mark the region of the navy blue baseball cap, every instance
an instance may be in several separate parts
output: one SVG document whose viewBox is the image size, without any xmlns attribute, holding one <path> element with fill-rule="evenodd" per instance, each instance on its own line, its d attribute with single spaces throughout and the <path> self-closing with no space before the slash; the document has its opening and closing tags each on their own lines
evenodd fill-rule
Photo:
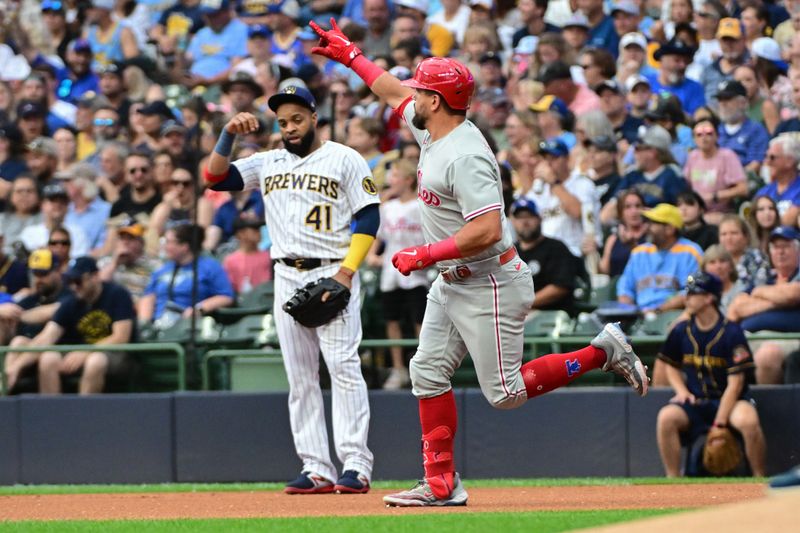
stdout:
<svg viewBox="0 0 800 533">
<path fill-rule="evenodd" d="M 524 197 L 520 197 L 513 203 L 512 208 L 512 214 L 515 215 L 520 211 L 526 210 L 536 217 L 540 217 L 536 203 L 532 200 L 528 198 Z"/>
<path fill-rule="evenodd" d="M 722 282 L 718 277 L 708 272 L 699 271 L 688 276 L 686 288 L 687 294 L 711 294 L 719 300 L 721 298 L 722 288 Z"/>
<path fill-rule="evenodd" d="M 98 272 L 98 267 L 95 259 L 89 256 L 83 256 L 72 260 L 69 264 L 68 270 L 65 272 L 64 277 L 68 280 L 73 280 L 81 278 L 83 274 Z"/>
<path fill-rule="evenodd" d="M 800 233 L 794 228 L 790 226 L 779 226 L 772 230 L 769 239 L 770 242 L 776 239 L 795 240 L 800 240 Z"/>
<path fill-rule="evenodd" d="M 230 0 L 202 0 L 199 7 L 202 14 L 206 15 L 218 13 L 219 12 L 230 8 Z"/>
<path fill-rule="evenodd" d="M 269 98 L 268 102 L 268 106 L 273 112 L 277 112 L 278 108 L 285 103 L 295 103 L 308 108 L 314 113 L 316 110 L 316 103 L 312 94 L 305 88 L 294 85 L 290 85 L 285 87 L 279 92 Z"/>
<path fill-rule="evenodd" d="M 551 139 L 551 140 L 539 142 L 539 153 L 553 155 L 559 157 L 566 157 L 569 153 L 569 149 L 563 141 L 559 139 Z"/>
<path fill-rule="evenodd" d="M 267 26 L 261 24 L 257 24 L 249 26 L 248 31 L 248 38 L 259 37 L 263 37 L 268 38 L 272 36 L 272 32 Z"/>
</svg>

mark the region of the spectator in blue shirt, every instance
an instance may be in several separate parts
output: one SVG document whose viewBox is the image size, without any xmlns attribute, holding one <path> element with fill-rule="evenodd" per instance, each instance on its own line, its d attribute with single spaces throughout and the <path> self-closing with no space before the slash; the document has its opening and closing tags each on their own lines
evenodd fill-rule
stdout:
<svg viewBox="0 0 800 533">
<path fill-rule="evenodd" d="M 76 104 L 81 97 L 88 92 L 99 93 L 99 77 L 91 70 L 92 56 L 92 50 L 88 39 L 78 38 L 69 43 L 66 54 L 67 68 L 59 71 L 57 75 L 57 81 L 56 96 L 60 99 L 70 103 Z"/>
<path fill-rule="evenodd" d="M 679 39 L 674 38 L 660 47 L 654 54 L 654 58 L 660 62 L 660 69 L 656 75 L 649 78 L 654 95 L 663 92 L 671 93 L 678 97 L 684 110 L 691 115 L 698 108 L 705 104 L 705 98 L 703 87 L 698 83 L 685 77 L 685 72 L 695 53 L 695 49 L 689 46 Z"/>
<path fill-rule="evenodd" d="M 191 40 L 187 52 L 188 59 L 192 62 L 189 74 L 184 81 L 187 86 L 193 88 L 199 85 L 210 85 L 226 81 L 234 63 L 247 55 L 247 39 L 248 35 L 247 26 L 242 22 L 234 17 L 229 0 L 222 0 L 218 8 L 202 7 L 207 26 L 197 32 Z"/>
<path fill-rule="evenodd" d="M 190 224 L 185 224 L 168 230 L 165 235 L 165 250 L 168 260 L 162 268 L 154 272 L 138 307 L 139 320 L 145 322 L 155 319 L 164 327 L 171 325 L 180 317 L 189 317 L 196 311 L 202 314 L 206 314 L 218 308 L 233 305 L 234 292 L 226 274 L 219 262 L 211 257 L 203 256 L 197 257 L 197 288 L 196 303 L 192 304 L 193 272 L 193 262 L 196 255 L 200 253 L 206 233 L 202 227 Z"/>
<path fill-rule="evenodd" d="M 772 199 L 776 204 L 781 224 L 788 226 L 797 226 L 800 209 L 800 177 L 798 173 L 798 163 L 800 163 L 800 143 L 791 133 L 781 135 L 770 141 L 765 159 L 766 165 L 770 171 L 771 183 L 763 187 L 757 192 L 756 197 L 766 196 Z"/>
<path fill-rule="evenodd" d="M 758 173 L 765 156 L 769 139 L 769 134 L 764 126 L 747 118 L 748 101 L 745 87 L 740 82 L 733 80 L 726 80 L 720 84 L 716 96 L 719 102 L 719 116 L 721 123 L 719 129 L 719 147 L 727 148 L 735 152 L 746 171 Z"/>
<path fill-rule="evenodd" d="M 548 0 L 518 0 L 517 5 L 521 19 L 524 25 L 515 31 L 512 38 L 512 47 L 516 47 L 521 39 L 528 36 L 539 36 L 547 32 L 558 33 L 562 32 L 560 28 L 544 21 L 544 17 L 548 4 Z M 600 9 L 602 14 L 602 0 L 596 0 L 600 2 Z"/>
<path fill-rule="evenodd" d="M 617 284 L 618 299 L 621 303 L 634 304 L 642 310 L 664 311 L 669 309 L 681 299 L 670 299 L 684 288 L 687 277 L 698 269 L 702 258 L 702 251 L 695 243 L 679 236 L 683 223 L 679 209 L 673 205 L 663 203 L 642 213 L 650 222 L 648 233 L 652 242 L 637 246 L 632 252 L 629 260 Z"/>
<path fill-rule="evenodd" d="M 615 30 L 613 18 L 604 12 L 604 4 L 603 0 L 578 0 L 577 5 L 580 11 L 582 11 L 589 21 L 589 37 L 586 45 L 590 47 L 601 48 L 607 50 L 616 56 L 618 52 L 620 37 Z"/>
<path fill-rule="evenodd" d="M 719 89 L 719 85 L 726 80 L 733 79 L 734 73 L 737 67 L 746 63 L 750 60 L 746 41 L 743 33 L 741 21 L 734 18 L 724 18 L 719 21 L 716 37 L 719 43 L 722 54 L 709 66 L 703 70 L 700 81 L 704 88 L 706 102 L 715 109 L 717 108 L 716 94 Z"/>
</svg>

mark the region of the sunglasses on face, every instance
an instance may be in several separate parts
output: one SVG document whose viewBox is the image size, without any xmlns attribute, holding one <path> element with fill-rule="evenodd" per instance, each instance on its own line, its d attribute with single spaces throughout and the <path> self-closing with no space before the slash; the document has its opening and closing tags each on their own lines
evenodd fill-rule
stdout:
<svg viewBox="0 0 800 533">
<path fill-rule="evenodd" d="M 54 246 L 70 246 L 71 242 L 68 240 L 50 240 L 47 245 Z"/>
<path fill-rule="evenodd" d="M 97 118 L 93 120 L 93 125 L 96 126 L 100 127 L 105 126 L 113 126 L 116 122 L 114 119 L 106 118 L 107 119 Z"/>
<path fill-rule="evenodd" d="M 187 187 L 187 188 L 191 185 L 191 181 L 185 180 L 172 180 L 172 185 L 178 187 Z"/>
</svg>

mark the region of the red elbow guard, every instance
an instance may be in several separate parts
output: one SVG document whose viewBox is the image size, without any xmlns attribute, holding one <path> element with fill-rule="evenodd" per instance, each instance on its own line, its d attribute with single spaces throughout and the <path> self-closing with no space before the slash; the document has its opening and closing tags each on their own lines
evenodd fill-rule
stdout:
<svg viewBox="0 0 800 533">
<path fill-rule="evenodd" d="M 227 177 L 229 172 L 227 170 L 222 174 L 219 175 L 210 173 L 210 172 L 207 166 L 203 168 L 203 178 L 207 183 L 216 184 L 221 182 Z"/>
</svg>

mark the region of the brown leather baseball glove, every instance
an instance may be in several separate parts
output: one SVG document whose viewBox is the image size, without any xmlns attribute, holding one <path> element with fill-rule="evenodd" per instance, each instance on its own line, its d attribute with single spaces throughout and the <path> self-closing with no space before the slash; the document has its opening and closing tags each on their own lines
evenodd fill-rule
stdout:
<svg viewBox="0 0 800 533">
<path fill-rule="evenodd" d="M 708 433 L 703 453 L 703 464 L 705 469 L 711 474 L 721 476 L 729 473 L 741 462 L 743 455 L 741 448 L 736 438 L 728 428 L 720 427 L 712 427 Z"/>
</svg>

